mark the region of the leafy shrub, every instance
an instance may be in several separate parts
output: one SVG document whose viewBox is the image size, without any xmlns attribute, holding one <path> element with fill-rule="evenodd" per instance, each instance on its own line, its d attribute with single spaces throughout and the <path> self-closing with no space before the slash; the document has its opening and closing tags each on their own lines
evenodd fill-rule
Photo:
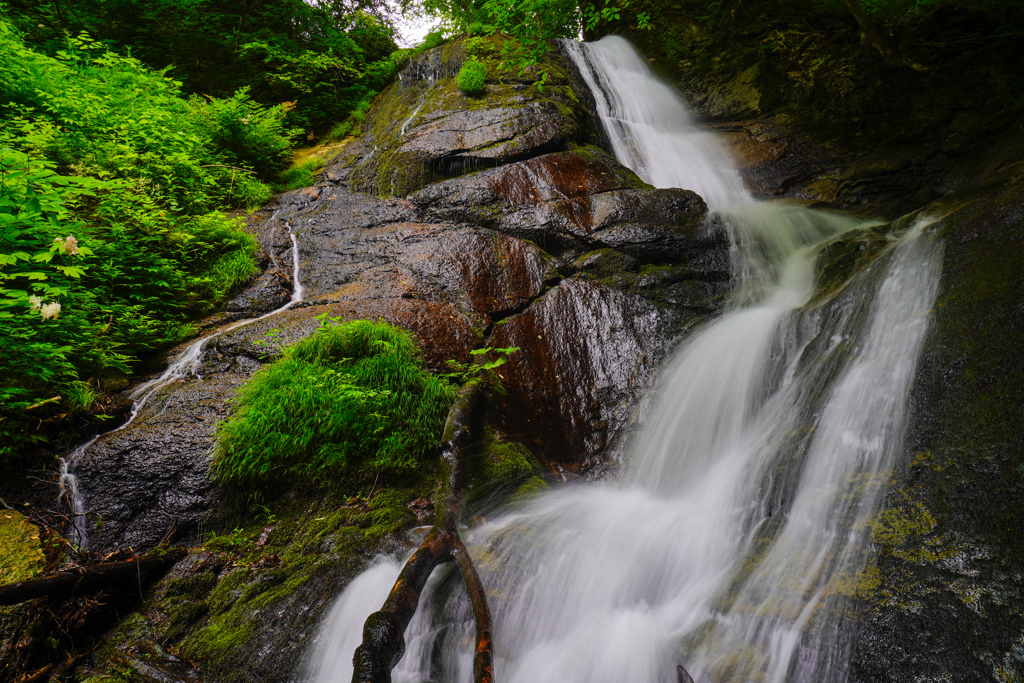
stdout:
<svg viewBox="0 0 1024 683">
<path fill-rule="evenodd" d="M 80 378 L 102 378 L 110 372 L 128 373 L 137 357 L 181 340 L 191 329 L 183 324 L 188 316 L 213 309 L 228 293 L 255 273 L 255 238 L 240 230 L 237 222 L 217 213 L 175 220 L 129 182 L 57 175 L 54 164 L 8 148 L 0 148 L 0 320 L 0 412 L 9 416 L 56 395 L 63 396 L 65 409 L 80 408 L 86 394 Z M 1 453 L 16 451 L 19 440 L 45 437 L 16 419 L 0 421 Z"/>
<path fill-rule="evenodd" d="M 463 52 L 466 57 L 479 61 L 484 60 L 495 55 L 497 51 L 494 45 L 487 40 L 479 37 L 472 37 L 463 41 L 462 46 Z"/>
<path fill-rule="evenodd" d="M 287 125 L 323 131 L 344 118 L 367 91 L 381 89 L 366 76 L 370 65 L 388 56 L 396 47 L 387 5 L 296 0 L 260 0 L 256 3 L 201 0 L 75 0 L 71 2 L 5 2 L 6 13 L 32 41 L 49 54 L 63 48 L 64 35 L 85 32 L 123 53 L 129 52 L 155 70 L 170 68 L 189 93 L 228 98 L 241 87 L 248 87 L 251 99 L 268 106 L 291 100 L 296 105 L 288 111 Z"/>
<path fill-rule="evenodd" d="M 457 76 L 457 82 L 460 89 L 467 95 L 479 95 L 484 91 L 485 83 L 487 76 L 487 70 L 485 65 L 478 61 L 474 60 L 470 60 L 464 63 Z"/>
<path fill-rule="evenodd" d="M 26 48 L 6 23 L 0 20 L 0 103 L 0 119 L 6 120 L 0 143 L 43 155 L 74 174 L 139 180 L 139 188 L 175 213 L 199 214 L 224 206 L 250 206 L 256 193 L 255 178 L 239 179 L 238 167 L 269 179 L 286 166 L 291 144 L 283 127 L 284 107 L 265 108 L 251 101 L 245 89 L 224 100 L 184 99 L 180 83 L 147 68 L 135 58 L 119 56 L 85 35 L 70 39 L 67 48 L 50 57 Z"/>
<path fill-rule="evenodd" d="M 478 22 L 473 22 L 468 25 L 466 33 L 470 36 L 492 35 L 495 31 L 495 27 L 491 25 Z"/>
<path fill-rule="evenodd" d="M 232 291 L 256 274 L 255 239 L 217 209 L 258 204 L 270 197 L 271 188 L 246 166 L 262 163 L 266 169 L 278 168 L 290 145 L 281 126 L 283 109 L 265 109 L 251 102 L 244 91 L 225 101 L 190 102 L 182 97 L 179 84 L 80 35 L 52 57 L 27 49 L 5 21 L 0 20 L 0 147 L 0 459 L 0 464 L 66 427 L 66 416 L 87 406 L 108 378 L 124 378 L 141 358 L 180 341 L 194 331 L 188 320 L 216 309 Z"/>
<path fill-rule="evenodd" d="M 453 386 L 424 370 L 413 342 L 407 332 L 383 322 L 354 321 L 321 328 L 312 336 L 284 350 L 282 357 L 257 372 L 239 391 L 235 413 L 218 427 L 215 470 L 221 480 L 247 486 L 261 486 L 283 477 L 296 477 L 321 482 L 335 480 L 351 466 L 364 465 L 381 472 L 412 469 L 436 444 L 455 393 Z"/>
<path fill-rule="evenodd" d="M 270 177 L 287 167 L 292 146 L 289 138 L 299 134 L 299 130 L 285 130 L 283 122 L 288 109 L 283 105 L 267 108 L 249 99 L 249 87 L 242 87 L 232 97 L 223 99 L 192 97 L 189 101 L 192 108 L 192 117 L 198 129 L 222 155 L 224 159 L 253 170 L 262 177 Z"/>
</svg>

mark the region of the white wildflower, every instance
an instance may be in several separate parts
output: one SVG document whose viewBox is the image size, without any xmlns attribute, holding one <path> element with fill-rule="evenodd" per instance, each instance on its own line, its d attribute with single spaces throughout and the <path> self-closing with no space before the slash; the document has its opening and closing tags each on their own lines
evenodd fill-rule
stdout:
<svg viewBox="0 0 1024 683">
<path fill-rule="evenodd" d="M 72 255 L 78 255 L 79 249 L 77 239 L 72 235 L 68 235 L 65 239 L 57 238 L 53 241 L 66 252 Z"/>
<path fill-rule="evenodd" d="M 34 295 L 30 295 L 28 300 L 32 311 L 36 311 L 40 309 L 42 305 L 42 298 L 38 296 Z"/>
<path fill-rule="evenodd" d="M 43 319 L 55 319 L 59 314 L 61 310 L 61 304 L 57 302 L 49 303 L 41 306 L 40 314 Z"/>
</svg>

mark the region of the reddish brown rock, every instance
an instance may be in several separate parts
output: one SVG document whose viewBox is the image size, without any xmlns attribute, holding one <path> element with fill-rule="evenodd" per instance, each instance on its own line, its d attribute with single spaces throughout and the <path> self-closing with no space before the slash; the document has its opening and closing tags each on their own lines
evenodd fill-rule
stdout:
<svg viewBox="0 0 1024 683">
<path fill-rule="evenodd" d="M 580 278 L 568 278 L 533 304 L 528 310 L 497 327 L 487 343 L 496 347 L 518 346 L 520 350 L 498 371 L 508 395 L 495 398 L 495 419 L 508 437 L 522 442 L 547 464 L 575 470 L 598 461 L 609 442 L 625 424 L 637 393 L 649 380 L 649 374 L 672 345 L 672 336 L 682 322 L 677 313 L 638 297 Z"/>
</svg>

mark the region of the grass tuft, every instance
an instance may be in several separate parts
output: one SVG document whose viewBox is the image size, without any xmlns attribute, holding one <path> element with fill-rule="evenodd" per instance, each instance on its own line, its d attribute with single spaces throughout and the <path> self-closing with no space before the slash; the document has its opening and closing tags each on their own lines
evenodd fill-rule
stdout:
<svg viewBox="0 0 1024 683">
<path fill-rule="evenodd" d="M 478 95 L 484 92 L 486 77 L 487 79 L 487 69 L 484 64 L 474 59 L 465 62 L 459 72 L 457 78 L 459 88 L 467 95 Z"/>
<path fill-rule="evenodd" d="M 409 333 L 382 321 L 354 321 L 321 328 L 316 334 L 285 349 L 281 358 L 257 372 L 241 389 L 236 400 L 236 412 L 218 427 L 214 470 L 220 480 L 250 487 L 268 485 L 286 476 L 323 483 L 339 480 L 348 467 L 361 464 L 382 472 L 411 470 L 430 453 L 439 438 L 456 389 L 447 382 L 425 371 Z"/>
<path fill-rule="evenodd" d="M 326 164 L 325 160 L 319 157 L 311 157 L 305 161 L 292 167 L 280 174 L 280 182 L 276 185 L 276 190 L 280 192 L 286 192 L 313 185 L 316 181 L 316 175 L 323 169 Z"/>
</svg>

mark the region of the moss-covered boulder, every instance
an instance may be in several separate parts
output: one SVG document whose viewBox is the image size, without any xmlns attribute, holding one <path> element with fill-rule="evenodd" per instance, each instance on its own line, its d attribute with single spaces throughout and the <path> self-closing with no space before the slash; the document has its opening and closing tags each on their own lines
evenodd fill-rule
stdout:
<svg viewBox="0 0 1024 683">
<path fill-rule="evenodd" d="M 20 513 L 14 510 L 0 509 L 0 584 L 16 583 L 31 578 L 43 570 L 45 561 L 41 546 L 38 527 L 30 522 Z"/>
<path fill-rule="evenodd" d="M 41 546 L 39 528 L 30 522 L 18 511 L 0 508 L 0 584 L 10 584 L 30 579 L 42 572 L 45 566 L 45 558 Z M 22 635 L 21 628 L 24 622 L 25 609 L 21 606 L 0 606 L 0 662 L 7 662 L 10 667 L 14 665 L 15 650 Z"/>
<path fill-rule="evenodd" d="M 521 73 L 501 68 L 500 51 L 508 39 L 497 37 L 458 40 L 417 56 L 396 81 L 378 97 L 368 115 L 360 145 L 362 155 L 351 160 L 350 185 L 355 189 L 385 196 L 404 196 L 436 180 L 565 148 L 568 143 L 580 139 L 590 123 L 569 83 L 564 62 L 552 54 L 542 63 Z M 461 90 L 455 77 L 467 56 L 467 47 L 479 64 L 487 64 L 490 77 L 483 93 L 470 96 Z M 542 71 L 549 75 L 541 88 L 535 81 Z"/>
<path fill-rule="evenodd" d="M 294 493 L 265 505 L 251 506 L 239 499 L 237 512 L 218 523 L 223 532 L 213 532 L 146 595 L 141 607 L 106 636 L 104 645 L 94 654 L 86 672 L 98 677 L 132 680 L 192 680 L 196 673 L 207 681 L 287 681 L 301 675 L 306 653 L 318 634 L 320 622 L 332 600 L 377 552 L 399 552 L 409 545 L 403 533 L 418 521 L 410 504 L 431 494 L 433 469 L 428 467 L 406 487 L 386 487 L 351 497 L 332 495 L 330 491 Z"/>
</svg>

